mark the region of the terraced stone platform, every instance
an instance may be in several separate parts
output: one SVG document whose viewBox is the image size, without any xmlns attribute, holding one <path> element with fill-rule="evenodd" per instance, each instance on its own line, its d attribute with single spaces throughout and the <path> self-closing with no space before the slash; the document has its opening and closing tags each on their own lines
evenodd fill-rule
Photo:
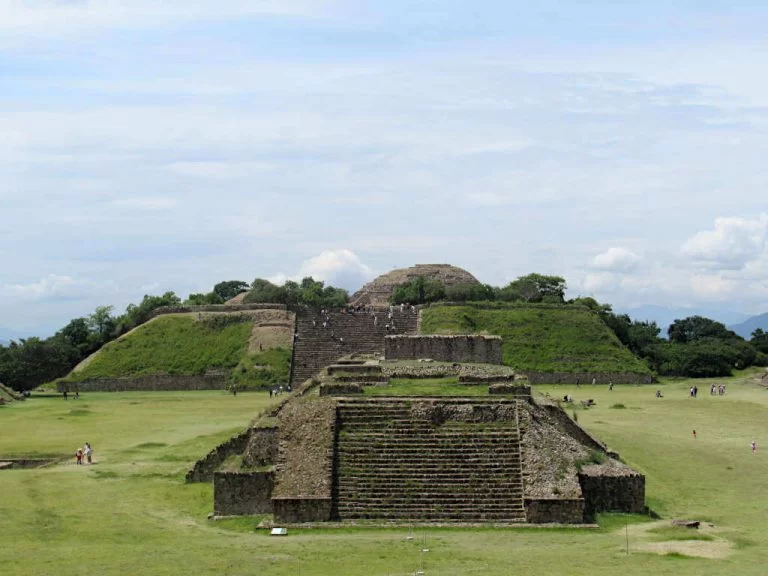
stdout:
<svg viewBox="0 0 768 576">
<path fill-rule="evenodd" d="M 317 310 L 297 313 L 296 324 L 296 338 L 293 348 L 291 383 L 294 387 L 344 356 L 357 353 L 383 355 L 385 348 L 385 336 L 395 334 L 415 334 L 417 330 L 418 314 L 408 309 L 402 311 L 396 306 L 393 311 L 393 319 L 389 321 L 387 308 L 377 308 L 372 312 L 345 313 L 337 312 L 328 312 L 329 323 L 323 328 L 325 318 Z M 395 330 L 387 330 L 386 326 L 390 322 L 394 324 Z"/>
<path fill-rule="evenodd" d="M 337 407 L 338 429 L 334 467 L 334 517 L 341 520 L 368 519 L 409 521 L 525 523 L 524 490 L 516 401 L 511 399 L 482 400 L 463 398 L 416 399 L 384 398 L 379 400 L 342 398 Z"/>
</svg>

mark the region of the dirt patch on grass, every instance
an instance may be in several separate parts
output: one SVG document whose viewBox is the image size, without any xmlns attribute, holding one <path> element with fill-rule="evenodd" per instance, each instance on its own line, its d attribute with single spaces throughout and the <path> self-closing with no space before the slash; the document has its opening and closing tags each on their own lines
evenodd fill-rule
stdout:
<svg viewBox="0 0 768 576">
<path fill-rule="evenodd" d="M 699 529 L 673 526 L 672 522 L 668 520 L 639 524 L 629 526 L 630 550 L 652 553 L 662 555 L 676 555 L 712 559 L 724 559 L 733 551 L 734 544 L 720 534 L 721 530 L 713 525 L 702 523 Z M 616 532 L 620 537 L 625 537 L 625 529 L 621 529 Z"/>
</svg>

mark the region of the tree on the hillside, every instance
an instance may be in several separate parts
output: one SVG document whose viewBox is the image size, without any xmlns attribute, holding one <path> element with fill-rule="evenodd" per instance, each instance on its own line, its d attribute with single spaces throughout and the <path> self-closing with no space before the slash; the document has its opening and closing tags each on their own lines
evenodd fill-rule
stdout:
<svg viewBox="0 0 768 576">
<path fill-rule="evenodd" d="M 661 340 L 659 336 L 661 330 L 655 321 L 640 321 L 634 320 L 629 326 L 627 331 L 628 339 L 628 346 L 632 352 L 641 357 L 646 357 L 650 348 Z"/>
<path fill-rule="evenodd" d="M 213 288 L 213 292 L 223 301 L 227 301 L 241 293 L 249 290 L 249 286 L 247 282 L 236 280 L 226 281 L 217 283 Z"/>
<path fill-rule="evenodd" d="M 91 331 L 95 333 L 101 341 L 109 336 L 114 329 L 116 321 L 114 317 L 112 316 L 113 306 L 98 306 L 93 313 L 88 316 L 88 325 Z"/>
<path fill-rule="evenodd" d="M 293 310 L 300 307 L 321 308 L 342 308 L 348 303 L 348 294 L 346 290 L 326 285 L 321 281 L 317 281 L 310 277 L 306 277 L 299 283 L 289 280 L 285 282 L 282 286 L 278 286 L 265 279 L 257 279 L 251 284 L 251 289 L 244 298 L 244 303 L 275 303 L 284 304 Z"/>
<path fill-rule="evenodd" d="M 80 356 L 84 356 L 91 352 L 95 346 L 93 335 L 89 323 L 89 319 L 83 318 L 74 318 L 65 326 L 56 333 L 60 337 L 64 338 L 67 343 L 79 352 Z"/>
<path fill-rule="evenodd" d="M 394 304 L 406 303 L 415 304 L 421 304 L 435 302 L 445 299 L 446 295 L 446 291 L 445 287 L 440 281 L 427 279 L 423 276 L 420 276 L 407 283 L 403 284 L 396 287 L 389 299 L 390 302 Z"/>
<path fill-rule="evenodd" d="M 214 292 L 208 293 L 196 293 L 190 294 L 184 302 L 185 305 L 195 306 L 206 305 L 219 305 L 224 303 L 224 301 L 219 295 Z"/>
<path fill-rule="evenodd" d="M 550 276 L 533 273 L 518 278 L 510 283 L 499 291 L 498 298 L 505 301 L 543 302 L 558 303 L 563 303 L 565 292 L 567 288 L 566 282 L 564 278 L 557 276 Z"/>
<path fill-rule="evenodd" d="M 714 338 L 723 340 L 728 339 L 737 338 L 741 338 L 732 331 L 728 330 L 724 324 L 701 316 L 693 316 L 682 319 L 676 319 L 670 326 L 668 330 L 668 337 L 671 342 L 682 343 L 694 342 L 706 338 Z"/>
<path fill-rule="evenodd" d="M 445 287 L 445 296 L 448 301 L 457 302 L 472 302 L 491 301 L 495 299 L 496 292 L 494 288 L 487 284 L 468 284 L 458 284 Z"/>
<path fill-rule="evenodd" d="M 118 332 L 122 333 L 148 320 L 157 308 L 169 306 L 177 306 L 181 305 L 181 299 L 172 291 L 167 291 L 162 296 L 145 295 L 139 304 L 129 304 L 124 315 L 120 319 L 121 328 Z"/>
<path fill-rule="evenodd" d="M 763 354 L 768 354 L 768 333 L 764 332 L 762 329 L 758 328 L 752 333 L 752 337 L 750 342 L 757 350 Z"/>
<path fill-rule="evenodd" d="M 3 349 L 0 354 L 0 381 L 18 391 L 30 390 L 42 384 L 50 381 L 64 374 L 71 369 L 77 357 L 77 351 L 62 337 L 54 337 L 44 340 L 37 338 L 21 339 L 18 343 L 14 342 L 8 347 Z"/>
<path fill-rule="evenodd" d="M 265 279 L 257 278 L 253 282 L 249 291 L 244 298 L 244 303 L 271 303 L 286 304 L 286 293 L 284 289 Z"/>
</svg>

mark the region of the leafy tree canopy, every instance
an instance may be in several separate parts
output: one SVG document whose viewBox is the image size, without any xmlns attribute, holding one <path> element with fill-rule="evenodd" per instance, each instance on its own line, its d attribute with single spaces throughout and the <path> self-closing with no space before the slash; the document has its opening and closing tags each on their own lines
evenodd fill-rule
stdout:
<svg viewBox="0 0 768 576">
<path fill-rule="evenodd" d="M 558 303 L 564 303 L 564 297 L 567 286 L 565 279 L 558 276 L 550 276 L 533 273 L 518 278 L 510 283 L 499 291 L 498 296 L 498 300 L 509 301 L 539 302 Z"/>
<path fill-rule="evenodd" d="M 241 293 L 249 291 L 249 286 L 247 282 L 238 280 L 233 280 L 229 281 L 218 282 L 213 288 L 213 293 L 217 295 L 220 299 L 223 302 L 227 301 Z"/>
<path fill-rule="evenodd" d="M 423 276 L 419 276 L 408 283 L 397 286 L 389 299 L 391 303 L 396 304 L 404 303 L 417 304 L 422 304 L 440 301 L 446 299 L 446 288 L 442 283 L 436 280 L 427 279 Z"/>
<path fill-rule="evenodd" d="M 671 342 L 682 343 L 694 342 L 706 338 L 714 338 L 723 340 L 730 339 L 741 339 L 738 335 L 727 329 L 725 325 L 719 322 L 700 316 L 692 316 L 679 320 L 675 320 L 670 326 L 668 330 L 668 337 Z"/>
</svg>

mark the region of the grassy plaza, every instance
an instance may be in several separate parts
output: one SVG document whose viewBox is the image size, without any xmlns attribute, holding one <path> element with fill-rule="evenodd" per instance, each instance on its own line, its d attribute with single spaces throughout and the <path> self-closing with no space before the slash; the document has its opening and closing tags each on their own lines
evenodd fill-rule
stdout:
<svg viewBox="0 0 768 576">
<path fill-rule="evenodd" d="M 244 393 L 236 397 L 218 392 L 90 393 L 66 402 L 60 397 L 38 397 L 0 407 L 0 457 L 61 457 L 61 463 L 38 469 L 0 471 L 0 573 L 16 575 L 122 574 L 397 575 L 412 574 L 423 565 L 425 574 L 707 574 L 763 574 L 768 555 L 761 543 L 768 501 L 762 494 L 768 466 L 763 450 L 768 394 L 753 371 L 726 380 L 727 395 L 710 397 L 708 380 L 681 380 L 646 386 L 545 386 L 534 389 L 557 398 L 571 393 L 577 407 L 567 409 L 581 424 L 621 454 L 622 459 L 646 475 L 646 502 L 664 521 L 638 516 L 602 515 L 599 528 L 399 528 L 362 527 L 291 529 L 286 537 L 276 539 L 257 527 L 258 517 L 211 522 L 212 485 L 184 483 L 183 476 L 196 459 L 244 426 L 271 402 L 267 393 Z M 95 447 L 95 464 L 79 468 L 69 456 L 87 440 Z M 702 520 L 701 530 L 669 527 L 672 518 Z M 583 410 L 578 400 L 593 398 L 597 406 Z M 699 389 L 698 399 L 689 398 L 688 389 L 695 383 Z M 751 454 L 750 441 L 758 442 L 758 454 Z M 655 398 L 656 388 L 661 389 L 665 398 Z M 421 553 L 425 537 L 429 551 Z"/>
</svg>

